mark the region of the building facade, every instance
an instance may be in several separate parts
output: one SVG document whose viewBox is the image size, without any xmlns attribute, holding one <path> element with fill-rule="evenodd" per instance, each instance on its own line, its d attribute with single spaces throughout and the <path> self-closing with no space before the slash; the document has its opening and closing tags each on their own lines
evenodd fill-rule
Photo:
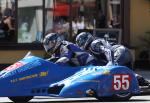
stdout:
<svg viewBox="0 0 150 103">
<path fill-rule="evenodd" d="M 149 21 L 150 13 L 149 11 L 150 7 L 150 0 L 0 0 L 0 21 L 7 25 L 11 24 L 11 26 L 7 26 L 7 29 L 4 29 L 5 25 L 0 28 L 0 63 L 1 65 L 14 63 L 25 55 L 28 51 L 32 51 L 36 55 L 43 57 L 45 56 L 45 53 L 42 44 L 43 37 L 48 33 L 53 32 L 57 32 L 61 34 L 62 38 L 73 42 L 74 38 L 80 31 L 84 30 L 88 30 L 94 34 L 96 30 L 97 31 L 105 30 L 105 33 L 108 29 L 108 31 L 119 30 L 121 35 L 120 38 L 120 43 L 129 47 L 133 47 L 138 46 L 138 42 L 140 45 L 140 41 L 138 41 L 138 35 L 141 35 L 146 32 L 150 30 L 150 25 Z M 135 51 L 138 53 L 134 53 L 136 58 L 139 52 Z M 143 21 L 138 19 L 143 18 Z M 10 18 L 10 20 L 6 20 Z"/>
</svg>

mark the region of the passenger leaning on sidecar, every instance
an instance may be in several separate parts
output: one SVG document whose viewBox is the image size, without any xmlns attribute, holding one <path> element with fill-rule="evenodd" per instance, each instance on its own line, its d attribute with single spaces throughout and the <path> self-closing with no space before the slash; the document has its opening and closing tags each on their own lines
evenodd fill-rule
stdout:
<svg viewBox="0 0 150 103">
<path fill-rule="evenodd" d="M 56 64 L 65 65 L 69 65 L 67 64 L 71 65 L 69 64 L 76 66 L 80 66 L 91 65 L 91 64 L 95 65 L 96 63 L 96 61 L 93 56 L 86 52 L 82 50 L 76 45 L 72 43 L 67 41 L 63 41 L 57 33 L 49 33 L 49 34 L 45 36 L 43 43 L 45 49 L 48 54 L 52 56 L 52 58 L 58 58 L 55 62 Z"/>
<path fill-rule="evenodd" d="M 93 35 L 87 32 L 83 32 L 79 34 L 78 34 L 76 38 L 76 43 L 80 48 L 90 52 L 92 54 L 96 57 L 97 57 L 98 61 L 99 61 L 103 64 L 105 65 L 109 65 L 114 63 L 118 63 L 116 64 L 126 66 L 130 68 L 132 67 L 132 56 L 129 50 L 129 49 L 122 45 L 116 44 L 118 45 L 112 45 L 107 41 L 103 39 L 94 39 Z"/>
<path fill-rule="evenodd" d="M 110 49 L 111 47 L 108 42 L 107 44 L 106 41 L 101 39 L 97 39 L 95 41 L 94 37 L 92 36 L 93 35 L 87 32 L 83 32 L 81 33 L 78 35 L 77 34 L 76 40 L 76 44 L 82 49 L 87 51 L 93 55 L 97 60 L 99 64 L 99 65 L 103 66 L 101 65 L 112 65 L 113 63 L 113 59 L 114 55 L 113 57 L 114 54 L 112 50 Z M 101 42 L 97 42 L 97 40 L 99 41 L 100 40 Z"/>
<path fill-rule="evenodd" d="M 106 65 L 111 65 L 111 63 L 114 64 L 112 63 L 119 65 L 126 66 L 130 68 L 132 68 L 132 63 L 133 58 L 130 51 L 129 50 L 129 49 L 122 45 L 116 44 L 118 45 L 110 45 L 109 42 L 103 39 L 94 39 L 94 36 L 93 38 L 92 34 L 85 32 L 83 32 L 78 35 L 77 34 L 76 40 L 76 44 L 81 48 L 87 51 L 88 51 L 96 57 L 97 57 L 97 60 L 101 62 L 102 62 L 103 60 Z M 135 74 L 138 80 L 140 86 L 149 86 L 150 89 L 150 85 L 149 81 L 148 81 L 140 75 L 136 74 Z"/>
</svg>

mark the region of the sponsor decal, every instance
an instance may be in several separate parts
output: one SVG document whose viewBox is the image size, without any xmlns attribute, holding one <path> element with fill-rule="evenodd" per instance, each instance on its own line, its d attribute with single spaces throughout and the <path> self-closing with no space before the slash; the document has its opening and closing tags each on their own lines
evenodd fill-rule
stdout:
<svg viewBox="0 0 150 103">
<path fill-rule="evenodd" d="M 19 78 L 15 78 L 9 81 L 12 83 L 15 83 L 21 81 L 27 80 L 35 78 L 40 78 L 48 76 L 48 71 L 42 71 L 42 72 L 35 74 L 33 74 L 25 76 Z"/>
<path fill-rule="evenodd" d="M 18 62 L 14 64 L 9 66 L 10 67 L 5 68 L 6 71 L 12 71 L 24 65 L 24 63 L 20 62 Z"/>
</svg>

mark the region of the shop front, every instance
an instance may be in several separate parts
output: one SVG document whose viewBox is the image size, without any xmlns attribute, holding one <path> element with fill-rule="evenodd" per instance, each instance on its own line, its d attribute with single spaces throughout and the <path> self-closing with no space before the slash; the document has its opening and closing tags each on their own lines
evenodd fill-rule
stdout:
<svg viewBox="0 0 150 103">
<path fill-rule="evenodd" d="M 92 34 L 97 33 L 102 34 L 100 33 L 105 31 L 106 34 L 112 33 L 112 31 L 118 31 L 119 38 L 119 42 L 128 46 L 130 43 L 130 7 L 125 6 L 130 4 L 130 0 L 0 0 L 0 19 L 1 23 L 0 28 L 0 64 L 10 64 L 21 58 L 27 51 L 31 51 L 43 57 L 44 57 L 45 53 L 42 44 L 43 37 L 48 33 L 53 32 L 57 32 L 61 34 L 62 38 L 73 42 L 73 38 L 82 30 L 89 30 Z M 16 59 L 9 60 L 9 58 L 14 58 Z M 14 53 L 19 54 L 14 56 Z M 8 57 L 7 61 L 5 57 Z"/>
</svg>

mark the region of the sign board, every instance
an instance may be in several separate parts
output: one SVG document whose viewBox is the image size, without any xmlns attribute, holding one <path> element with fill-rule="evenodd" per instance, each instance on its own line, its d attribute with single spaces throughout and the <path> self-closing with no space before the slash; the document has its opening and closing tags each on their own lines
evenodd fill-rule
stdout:
<svg viewBox="0 0 150 103">
<path fill-rule="evenodd" d="M 121 44 L 121 29 L 96 29 L 94 32 L 96 33 L 92 35 L 96 36 L 95 37 L 107 39 L 109 42 L 117 44 Z"/>
<path fill-rule="evenodd" d="M 101 29 L 87 30 L 83 29 L 85 30 L 80 30 L 79 29 L 78 34 L 82 32 L 88 32 L 92 34 L 93 34 L 94 37 L 99 38 L 107 39 L 110 43 L 121 44 L 121 29 Z"/>
</svg>

